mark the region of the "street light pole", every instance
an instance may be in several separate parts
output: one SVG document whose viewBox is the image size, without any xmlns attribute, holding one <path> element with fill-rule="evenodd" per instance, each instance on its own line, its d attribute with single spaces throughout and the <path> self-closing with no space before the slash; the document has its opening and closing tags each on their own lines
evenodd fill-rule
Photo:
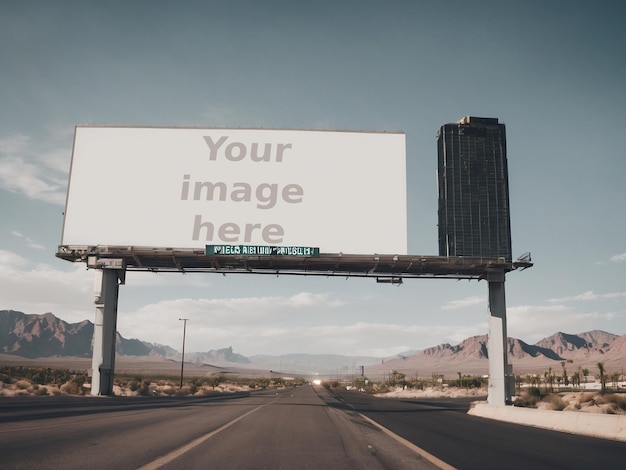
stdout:
<svg viewBox="0 0 626 470">
<path fill-rule="evenodd" d="M 179 320 L 184 322 L 183 337 L 182 354 L 181 367 L 180 388 L 182 388 L 183 384 L 184 359 L 185 349 L 186 324 L 188 320 L 187 318 L 179 318 Z"/>
</svg>

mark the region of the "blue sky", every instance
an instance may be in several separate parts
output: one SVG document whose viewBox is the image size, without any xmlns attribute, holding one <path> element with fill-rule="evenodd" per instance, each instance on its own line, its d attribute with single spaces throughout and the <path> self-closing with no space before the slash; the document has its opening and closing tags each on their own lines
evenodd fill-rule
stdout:
<svg viewBox="0 0 626 470">
<path fill-rule="evenodd" d="M 626 333 L 626 188 L 626 157 L 621 140 L 626 99 L 626 39 L 623 34 L 625 7 L 622 1 L 385 1 L 178 1 L 26 1 L 0 3 L 0 222 L 0 308 L 33 313 L 51 312 L 70 323 L 93 318 L 93 270 L 54 258 L 60 239 L 74 128 L 78 124 L 332 129 L 406 132 L 407 151 L 408 227 L 409 254 L 437 255 L 436 130 L 467 115 L 498 118 L 507 125 L 513 256 L 531 251 L 535 267 L 507 275 L 508 335 L 533 343 L 557 331 L 577 333 L 599 328 L 620 335 Z M 231 346 L 243 355 L 301 352 L 384 356 L 487 333 L 487 283 L 474 281 L 408 280 L 398 288 L 364 279 L 130 273 L 120 291 L 118 328 L 122 335 L 181 347 L 183 317 L 189 318 L 186 350 L 201 351 Z"/>
</svg>

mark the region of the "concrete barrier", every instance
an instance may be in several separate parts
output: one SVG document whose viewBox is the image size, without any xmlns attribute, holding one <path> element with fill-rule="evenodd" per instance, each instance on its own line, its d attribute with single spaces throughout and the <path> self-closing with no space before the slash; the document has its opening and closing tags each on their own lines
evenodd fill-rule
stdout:
<svg viewBox="0 0 626 470">
<path fill-rule="evenodd" d="M 474 405 L 467 414 L 475 416 L 530 426 L 538 427 L 557 431 L 622 441 L 626 441 L 626 415 L 613 415 L 568 411 L 560 411 L 542 410 L 510 406 L 497 406 L 489 405 L 485 401 Z"/>
</svg>

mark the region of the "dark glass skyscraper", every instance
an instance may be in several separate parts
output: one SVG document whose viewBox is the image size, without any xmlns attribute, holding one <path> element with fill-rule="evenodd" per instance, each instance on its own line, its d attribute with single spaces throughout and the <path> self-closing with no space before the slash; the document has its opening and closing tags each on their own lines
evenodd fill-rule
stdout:
<svg viewBox="0 0 626 470">
<path fill-rule="evenodd" d="M 505 258 L 506 262 L 512 260 L 511 245 L 507 158 L 505 125 L 498 122 L 497 118 L 464 117 L 459 123 L 442 125 L 437 134 L 438 148 L 438 182 L 439 204 L 438 214 L 439 228 L 439 256 L 463 256 Z"/>
</svg>

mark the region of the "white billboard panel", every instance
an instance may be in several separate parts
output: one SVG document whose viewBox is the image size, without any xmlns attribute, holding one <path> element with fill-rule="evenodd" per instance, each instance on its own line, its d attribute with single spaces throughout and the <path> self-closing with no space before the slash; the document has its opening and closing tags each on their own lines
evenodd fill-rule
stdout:
<svg viewBox="0 0 626 470">
<path fill-rule="evenodd" d="M 316 246 L 324 253 L 382 253 L 407 254 L 405 134 L 299 130 L 105 127 L 79 126 L 76 130 L 61 245 L 92 246 L 102 245 L 186 248 L 203 248 L 206 244 Z"/>
</svg>

